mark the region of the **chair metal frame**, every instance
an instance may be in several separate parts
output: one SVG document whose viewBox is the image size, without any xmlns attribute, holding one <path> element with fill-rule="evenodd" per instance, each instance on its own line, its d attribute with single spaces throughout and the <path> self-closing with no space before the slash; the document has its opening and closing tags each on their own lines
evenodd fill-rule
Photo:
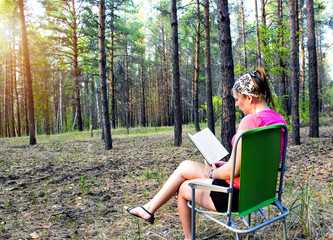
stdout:
<svg viewBox="0 0 333 240">
<path fill-rule="evenodd" d="M 191 225 L 192 239 L 194 240 L 196 236 L 195 230 L 196 228 L 196 213 L 199 213 L 230 230 L 236 234 L 236 239 L 240 239 L 240 234 L 248 234 L 266 226 L 278 220 L 282 219 L 284 226 L 284 238 L 287 239 L 287 230 L 285 217 L 290 213 L 289 209 L 281 204 L 281 200 L 283 191 L 283 184 L 284 174 L 287 170 L 285 166 L 285 160 L 288 141 L 288 132 L 287 127 L 283 124 L 276 124 L 274 125 L 258 128 L 255 132 L 278 128 L 280 129 L 284 129 L 284 146 L 279 169 L 280 175 L 279 179 L 277 183 L 278 187 L 277 194 L 277 198 L 273 202 L 269 202 L 264 206 L 267 206 L 271 204 L 275 205 L 280 212 L 273 219 L 267 219 L 267 218 L 262 209 L 263 206 L 258 207 L 250 212 L 248 213 L 248 222 L 243 215 L 239 216 L 244 222 L 247 227 L 246 229 L 239 229 L 232 218 L 233 215 L 240 215 L 237 213 L 231 213 L 232 205 L 233 191 L 237 150 L 237 148 L 242 138 L 249 130 L 242 132 L 236 140 L 233 148 L 234 158 L 234 163 L 232 169 L 229 187 L 225 187 L 197 182 L 192 182 L 188 184 L 192 189 L 192 201 L 188 201 L 188 205 L 191 209 Z M 228 193 L 229 195 L 227 211 L 224 213 L 199 209 L 195 207 L 195 190 L 197 189 Z M 251 213 L 256 211 L 259 211 L 261 215 L 265 218 L 265 221 L 258 225 L 251 227 Z M 226 216 L 226 222 L 221 221 L 212 215 L 222 216 Z"/>
</svg>

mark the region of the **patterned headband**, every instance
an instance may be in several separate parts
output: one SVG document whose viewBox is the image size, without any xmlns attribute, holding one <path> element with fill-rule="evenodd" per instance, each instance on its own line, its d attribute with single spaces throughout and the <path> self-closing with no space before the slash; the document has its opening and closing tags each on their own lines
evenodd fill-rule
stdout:
<svg viewBox="0 0 333 240">
<path fill-rule="evenodd" d="M 233 90 L 241 94 L 257 97 L 260 97 L 256 94 L 255 93 L 255 87 L 251 76 L 255 77 L 255 73 L 253 70 L 253 72 L 243 75 L 234 83 Z"/>
</svg>

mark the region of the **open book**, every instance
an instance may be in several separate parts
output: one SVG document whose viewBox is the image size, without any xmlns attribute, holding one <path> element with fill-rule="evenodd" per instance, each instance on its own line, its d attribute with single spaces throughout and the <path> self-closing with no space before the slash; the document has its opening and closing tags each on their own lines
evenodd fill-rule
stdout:
<svg viewBox="0 0 333 240">
<path fill-rule="evenodd" d="M 193 135 L 189 134 L 190 133 L 187 134 L 190 139 L 192 142 L 194 144 L 205 159 L 209 165 L 212 165 L 212 163 L 219 161 L 229 154 L 228 152 L 213 133 L 211 131 L 209 128 L 205 128 L 205 129 Z"/>
</svg>

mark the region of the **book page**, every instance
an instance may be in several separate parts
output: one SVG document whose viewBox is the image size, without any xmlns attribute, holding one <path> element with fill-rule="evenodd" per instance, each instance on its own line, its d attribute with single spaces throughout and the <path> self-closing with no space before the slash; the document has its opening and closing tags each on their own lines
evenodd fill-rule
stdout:
<svg viewBox="0 0 333 240">
<path fill-rule="evenodd" d="M 210 164 L 212 163 L 220 160 L 228 154 L 228 152 L 223 146 L 213 133 L 211 132 L 209 128 L 207 128 L 193 135 L 188 134 L 190 138 L 195 145 L 204 157 Z"/>
</svg>

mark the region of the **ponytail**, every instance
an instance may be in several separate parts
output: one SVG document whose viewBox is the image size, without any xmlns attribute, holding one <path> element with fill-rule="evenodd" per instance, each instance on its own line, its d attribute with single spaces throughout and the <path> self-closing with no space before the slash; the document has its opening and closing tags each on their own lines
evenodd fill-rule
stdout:
<svg viewBox="0 0 333 240">
<path fill-rule="evenodd" d="M 275 106 L 270 87 L 266 77 L 265 71 L 261 68 L 256 68 L 255 71 L 251 72 L 250 76 L 251 74 L 254 83 L 255 89 L 256 94 L 260 96 L 259 97 L 263 96 L 261 95 L 265 96 L 265 100 L 268 105 L 270 105 L 270 103 L 273 107 Z"/>
</svg>

